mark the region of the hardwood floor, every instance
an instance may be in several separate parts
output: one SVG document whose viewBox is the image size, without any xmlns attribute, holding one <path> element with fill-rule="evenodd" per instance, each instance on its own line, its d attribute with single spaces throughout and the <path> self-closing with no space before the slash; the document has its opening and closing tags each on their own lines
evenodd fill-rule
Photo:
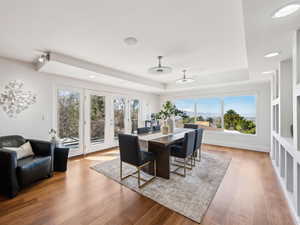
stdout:
<svg viewBox="0 0 300 225">
<path fill-rule="evenodd" d="M 109 151 L 101 153 L 97 153 L 84 157 L 78 157 L 69 161 L 69 170 L 65 173 L 56 173 L 52 178 L 44 180 L 33 186 L 22 191 L 16 198 L 8 200 L 2 197 L 0 199 L 0 225 L 96 225 L 100 224 L 113 225 L 187 225 L 198 224 L 124 187 L 89 168 L 92 164 L 114 158 L 117 151 Z M 202 150 L 232 157 L 232 161 L 215 197 L 210 206 L 202 222 L 203 225 L 290 225 L 294 224 L 285 199 L 267 154 L 263 153 L 205 145 Z"/>
</svg>

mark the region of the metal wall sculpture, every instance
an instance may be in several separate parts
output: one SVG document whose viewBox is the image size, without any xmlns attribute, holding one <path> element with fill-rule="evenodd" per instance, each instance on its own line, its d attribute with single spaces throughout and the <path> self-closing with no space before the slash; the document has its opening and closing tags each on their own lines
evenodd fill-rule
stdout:
<svg viewBox="0 0 300 225">
<path fill-rule="evenodd" d="M 34 94 L 30 91 L 23 90 L 23 85 L 25 84 L 21 81 L 16 80 L 10 82 L 5 86 L 4 91 L 0 96 L 0 106 L 2 106 L 3 110 L 7 113 L 9 117 L 15 117 L 23 111 L 27 109 L 28 107 L 36 102 L 36 95 Z"/>
</svg>

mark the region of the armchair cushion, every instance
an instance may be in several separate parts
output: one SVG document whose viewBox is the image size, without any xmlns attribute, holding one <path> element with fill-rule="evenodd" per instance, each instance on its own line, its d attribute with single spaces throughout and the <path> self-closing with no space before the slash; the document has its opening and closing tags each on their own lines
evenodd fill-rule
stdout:
<svg viewBox="0 0 300 225">
<path fill-rule="evenodd" d="M 31 156 L 18 160 L 17 163 L 17 176 L 19 183 L 21 187 L 24 187 L 42 178 L 44 178 L 50 175 L 49 173 L 51 166 L 51 158 L 50 156 L 42 157 L 35 156 Z"/>
</svg>

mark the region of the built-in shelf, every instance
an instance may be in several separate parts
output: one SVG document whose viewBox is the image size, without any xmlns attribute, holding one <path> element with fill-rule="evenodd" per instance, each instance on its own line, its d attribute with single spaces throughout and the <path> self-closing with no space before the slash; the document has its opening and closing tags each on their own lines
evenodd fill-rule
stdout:
<svg viewBox="0 0 300 225">
<path fill-rule="evenodd" d="M 300 96 L 300 84 L 297 84 L 295 87 L 295 96 Z"/>
<path fill-rule="evenodd" d="M 293 214 L 296 223 L 300 225 L 300 29 L 294 34 L 293 58 L 286 59 L 281 61 L 278 69 L 272 78 L 272 86 L 271 109 L 272 127 L 271 148 L 272 148 L 270 156 L 272 160 L 272 164 L 276 172 L 276 173 Z"/>
<path fill-rule="evenodd" d="M 276 160 L 275 159 L 276 150 L 275 152 L 276 146 L 276 140 L 274 136 L 272 138 L 272 152 L 271 150 L 272 156 L 272 160 Z"/>
<path fill-rule="evenodd" d="M 275 158 L 276 166 L 279 167 L 279 158 L 280 160 L 279 156 L 280 158 L 279 151 L 279 143 L 276 139 L 275 144 Z"/>
<path fill-rule="evenodd" d="M 282 178 L 285 178 L 285 173 L 286 165 L 285 161 L 286 161 L 285 157 L 286 153 L 285 149 L 281 144 L 280 149 L 280 174 Z"/>
<path fill-rule="evenodd" d="M 273 131 L 275 131 L 278 135 L 279 131 L 279 105 L 277 104 L 278 105 L 274 105 L 273 108 Z"/>
<path fill-rule="evenodd" d="M 296 135 L 297 141 L 297 149 L 300 150 L 300 96 L 297 96 L 296 99 L 296 105 L 297 103 L 296 109 L 297 115 L 296 117 L 297 121 L 296 123 L 298 131 L 296 133 L 297 137 Z"/>
<path fill-rule="evenodd" d="M 286 186 L 287 190 L 291 193 L 293 193 L 294 189 L 294 168 L 292 167 L 294 167 L 293 163 L 294 165 L 294 160 L 292 156 L 287 152 L 286 153 Z"/>
<path fill-rule="evenodd" d="M 276 105 L 279 104 L 280 100 L 281 99 L 277 98 L 272 100 L 272 105 Z"/>
<path fill-rule="evenodd" d="M 280 135 L 283 137 L 292 137 L 291 127 L 293 124 L 293 62 L 292 58 L 288 58 L 290 59 L 283 60 L 280 62 L 279 67 L 279 93 L 280 97 L 279 112 L 279 121 Z"/>
<path fill-rule="evenodd" d="M 294 71 L 294 75 L 296 86 L 297 88 L 300 84 L 300 29 L 296 31 L 294 35 L 293 52 L 293 59 L 295 62 Z"/>
<path fill-rule="evenodd" d="M 297 211 L 297 215 L 300 216 L 300 165 L 298 162 L 297 164 L 297 204 L 298 208 Z"/>
</svg>

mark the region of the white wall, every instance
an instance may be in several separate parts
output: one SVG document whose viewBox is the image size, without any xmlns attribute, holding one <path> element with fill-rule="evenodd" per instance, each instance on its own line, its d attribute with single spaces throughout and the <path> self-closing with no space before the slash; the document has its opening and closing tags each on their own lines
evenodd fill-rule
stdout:
<svg viewBox="0 0 300 225">
<path fill-rule="evenodd" d="M 66 86 L 84 88 L 92 90 L 109 92 L 138 98 L 150 104 L 150 112 L 157 112 L 159 108 L 159 96 L 150 94 L 123 89 L 100 84 L 53 75 L 44 73 L 37 72 L 32 64 L 0 58 L 0 93 L 4 90 L 4 86 L 10 81 L 16 80 L 20 80 L 24 82 L 24 89 L 32 91 L 37 95 L 37 103 L 36 103 L 20 114 L 15 118 L 9 118 L 5 112 L 0 107 L 0 136 L 15 134 L 22 135 L 27 138 L 35 138 L 44 140 L 48 140 L 48 131 L 53 127 L 54 89 L 57 85 L 62 85 Z"/>
<path fill-rule="evenodd" d="M 161 103 L 167 100 L 174 100 L 180 98 L 198 98 L 230 96 L 249 95 L 257 95 L 257 110 L 256 114 L 257 120 L 256 122 L 257 126 L 257 134 L 255 135 L 236 134 L 214 131 L 204 131 L 204 143 L 225 146 L 247 149 L 259 151 L 270 152 L 270 119 L 270 82 L 266 81 L 261 81 L 259 82 L 252 82 L 247 84 L 243 84 L 218 87 L 212 88 L 204 88 L 196 90 L 190 91 L 171 93 L 166 94 L 161 96 Z"/>
</svg>

